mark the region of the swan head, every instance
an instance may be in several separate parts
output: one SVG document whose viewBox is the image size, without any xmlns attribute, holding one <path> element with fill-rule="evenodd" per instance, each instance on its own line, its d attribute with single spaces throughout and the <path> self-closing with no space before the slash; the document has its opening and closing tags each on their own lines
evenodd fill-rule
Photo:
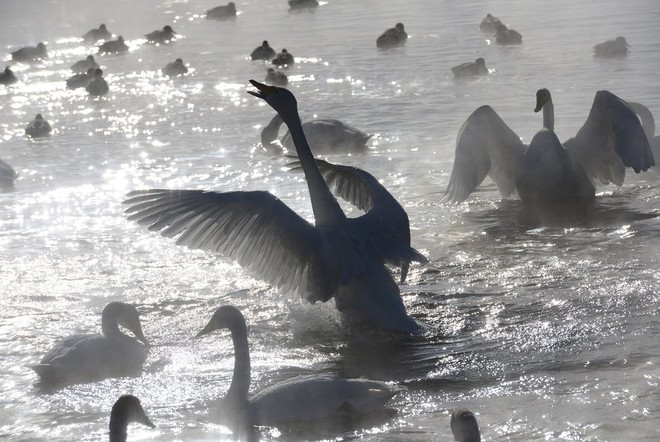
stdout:
<svg viewBox="0 0 660 442">
<path fill-rule="evenodd" d="M 481 438 L 479 428 L 473 412 L 466 408 L 457 408 L 453 410 L 450 423 L 451 428 L 455 441 L 466 442 L 480 442 Z"/>
<path fill-rule="evenodd" d="M 274 109 L 276 110 L 285 122 L 300 122 L 297 107 L 297 101 L 294 95 L 288 89 L 267 85 L 254 80 L 250 80 L 251 84 L 258 89 L 258 92 L 248 91 L 248 93 L 264 100 Z"/>
<path fill-rule="evenodd" d="M 235 307 L 228 305 L 219 308 L 215 311 L 211 319 L 208 323 L 195 337 L 199 337 L 210 333 L 219 329 L 228 329 L 233 332 L 238 327 L 246 328 L 245 319 L 242 313 Z"/>
<path fill-rule="evenodd" d="M 138 398 L 131 395 L 122 395 L 115 403 L 112 408 L 110 422 L 110 430 L 111 434 L 119 431 L 124 433 L 129 422 L 136 422 L 152 428 L 156 428 L 147 416 Z"/>
<path fill-rule="evenodd" d="M 552 101 L 551 95 L 548 89 L 544 88 L 540 89 L 536 92 L 536 106 L 534 110 L 535 113 L 540 111 L 546 104 Z"/>
<path fill-rule="evenodd" d="M 137 309 L 133 305 L 121 302 L 111 302 L 103 309 L 102 316 L 102 323 L 104 318 L 114 318 L 117 324 L 123 326 L 134 334 L 136 338 L 146 345 L 150 345 L 143 333 Z"/>
</svg>

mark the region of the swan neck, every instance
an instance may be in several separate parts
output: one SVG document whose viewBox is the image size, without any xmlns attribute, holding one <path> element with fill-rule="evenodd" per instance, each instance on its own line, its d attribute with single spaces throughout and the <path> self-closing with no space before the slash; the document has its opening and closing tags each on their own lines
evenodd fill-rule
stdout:
<svg viewBox="0 0 660 442">
<path fill-rule="evenodd" d="M 553 132 L 554 132 L 554 107 L 551 99 L 546 103 L 544 104 L 543 109 L 543 127 Z"/>
<path fill-rule="evenodd" d="M 111 416 L 109 427 L 109 442 L 127 442 L 127 432 L 128 420 L 126 415 L 121 416 L 117 416 L 113 413 Z"/>
<path fill-rule="evenodd" d="M 261 133 L 261 141 L 263 146 L 266 146 L 270 144 L 275 141 L 279 133 L 280 126 L 282 125 L 284 121 L 279 114 L 276 114 L 271 120 L 264 128 Z"/>
<path fill-rule="evenodd" d="M 241 403 L 247 401 L 249 390 L 251 373 L 248 341 L 247 336 L 247 329 L 245 323 L 237 324 L 231 329 L 231 333 L 234 347 L 235 361 L 233 376 L 227 397 L 233 400 L 237 400 Z"/>
<path fill-rule="evenodd" d="M 115 311 L 111 309 L 105 309 L 102 313 L 102 332 L 104 336 L 111 336 L 124 335 L 119 328 L 117 320 L 117 315 Z"/>
</svg>

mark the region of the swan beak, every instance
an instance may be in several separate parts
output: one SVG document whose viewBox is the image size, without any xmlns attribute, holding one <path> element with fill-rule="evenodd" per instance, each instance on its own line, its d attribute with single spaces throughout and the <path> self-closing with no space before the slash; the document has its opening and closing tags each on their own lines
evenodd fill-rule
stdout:
<svg viewBox="0 0 660 442">
<path fill-rule="evenodd" d="M 275 90 L 275 87 L 260 83 L 256 81 L 251 79 L 249 80 L 252 85 L 258 89 L 258 92 L 248 91 L 248 93 L 255 96 L 259 98 L 265 99 L 269 95 Z"/>
<path fill-rule="evenodd" d="M 136 421 L 136 422 L 140 423 L 151 428 L 155 428 L 156 427 L 150 420 L 146 414 L 143 409 L 138 411 L 138 415 L 136 417 L 135 415 Z"/>
<path fill-rule="evenodd" d="M 194 337 L 199 337 L 210 333 L 214 331 L 217 328 L 215 327 L 214 326 L 213 321 L 211 321 Z"/>
<path fill-rule="evenodd" d="M 539 96 L 537 96 L 537 100 L 535 109 L 534 110 L 535 113 L 539 112 L 543 107 L 545 103 L 544 104 L 544 99 Z"/>
<path fill-rule="evenodd" d="M 142 331 L 141 326 L 140 328 L 136 328 L 133 332 L 138 340 L 142 342 L 147 346 L 150 346 L 150 344 L 144 335 Z"/>
</svg>

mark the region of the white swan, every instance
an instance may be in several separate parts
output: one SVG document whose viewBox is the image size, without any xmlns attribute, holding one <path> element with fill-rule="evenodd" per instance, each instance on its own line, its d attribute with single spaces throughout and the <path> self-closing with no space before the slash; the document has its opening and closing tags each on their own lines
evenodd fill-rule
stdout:
<svg viewBox="0 0 660 442">
<path fill-rule="evenodd" d="M 18 175 L 14 169 L 7 163 L 0 159 L 0 186 L 4 185 L 13 184 L 13 182 L 17 177 Z"/>
<path fill-rule="evenodd" d="M 496 184 L 502 196 L 507 197 L 517 190 L 523 202 L 532 203 L 540 201 L 592 198 L 596 195 L 592 181 L 622 185 L 626 167 L 631 167 L 637 173 L 644 171 L 655 164 L 648 142 L 638 119 L 627 103 L 608 91 L 597 91 L 588 119 L 574 137 L 561 144 L 554 133 L 554 110 L 550 92 L 543 88 L 537 92 L 537 111 L 543 109 L 544 129 L 535 135 L 528 149 L 490 106 L 482 106 L 475 111 L 462 126 L 458 135 L 455 160 L 445 198 L 453 202 L 463 202 L 488 174 Z"/>
<path fill-rule="evenodd" d="M 111 302 L 102 310 L 102 335 L 72 335 L 62 340 L 50 351 L 43 357 L 40 363 L 32 367 L 44 382 L 65 383 L 72 383 L 133 374 L 140 370 L 146 358 L 147 352 L 145 347 L 136 340 L 121 332 L 118 326 L 122 325 L 132 332 L 137 339 L 148 345 L 147 341 L 142 331 L 138 312 L 134 306 L 120 302 Z"/>
<path fill-rule="evenodd" d="M 302 124 L 303 131 L 314 154 L 328 154 L 332 153 L 362 151 L 366 149 L 366 144 L 372 136 L 343 122 L 335 119 L 313 119 Z M 261 133 L 261 142 L 264 147 L 268 146 L 275 141 L 279 133 L 280 128 L 284 121 L 280 115 L 276 114 L 264 128 Z M 286 149 L 293 149 L 295 146 L 290 131 L 287 132 L 280 142 Z"/>
<path fill-rule="evenodd" d="M 155 428 L 155 426 L 150 420 L 146 414 L 138 398 L 131 395 L 122 395 L 113 405 L 111 412 L 109 427 L 109 442 L 126 442 L 127 438 L 127 428 L 129 423 L 134 422 L 142 424 L 151 428 Z"/>
<path fill-rule="evenodd" d="M 290 129 L 307 182 L 316 225 L 310 224 L 271 194 L 257 191 L 216 193 L 193 190 L 165 190 L 157 189 L 131 192 L 127 201 L 129 218 L 169 237 L 180 235 L 176 243 L 194 248 L 221 252 L 251 270 L 270 283 L 286 291 L 296 292 L 308 302 L 335 300 L 337 307 L 350 322 L 362 323 L 385 330 L 420 334 L 421 326 L 407 314 L 399 290 L 383 261 L 405 262 L 418 252 L 374 235 L 375 231 L 380 233 L 387 221 L 375 219 L 367 214 L 357 218 L 347 219 L 318 169 L 304 134 L 298 113 L 296 99 L 288 90 L 250 81 L 259 91 L 250 93 L 267 101 L 281 116 Z"/>
<path fill-rule="evenodd" d="M 366 415 L 383 409 L 386 402 L 398 392 L 384 382 L 364 379 L 347 379 L 332 375 L 313 375 L 296 377 L 265 388 L 248 399 L 250 384 L 250 360 L 246 322 L 241 312 L 232 306 L 224 306 L 217 309 L 210 321 L 197 335 L 198 337 L 212 332 L 218 329 L 229 329 L 234 344 L 235 362 L 231 384 L 221 404 L 221 417 L 224 423 L 236 433 L 249 432 L 253 426 L 284 426 L 288 427 L 306 422 Z"/>
<path fill-rule="evenodd" d="M 451 416 L 450 425 L 455 441 L 466 442 L 481 442 L 481 437 L 479 427 L 473 412 L 466 408 L 459 407 L 459 408 L 454 409 Z"/>
</svg>

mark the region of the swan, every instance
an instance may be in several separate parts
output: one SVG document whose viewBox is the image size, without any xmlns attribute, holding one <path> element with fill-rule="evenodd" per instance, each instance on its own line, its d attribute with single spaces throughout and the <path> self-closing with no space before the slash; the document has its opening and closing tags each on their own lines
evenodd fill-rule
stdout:
<svg viewBox="0 0 660 442">
<path fill-rule="evenodd" d="M 451 68 L 451 70 L 454 74 L 456 78 L 462 78 L 473 77 L 477 76 L 488 75 L 489 72 L 486 66 L 484 58 L 479 57 L 473 62 L 466 62 Z"/>
<path fill-rule="evenodd" d="M 70 336 L 57 343 L 54 348 L 47 353 L 38 364 L 32 367 L 44 382 L 66 383 L 73 383 L 132 374 L 140 371 L 147 354 L 146 347 L 138 342 L 138 340 L 148 346 L 148 341 L 143 334 L 137 310 L 134 306 L 121 302 L 111 302 L 103 308 L 101 322 L 103 335 L 78 334 Z M 119 330 L 119 324 L 133 333 L 137 339 L 128 336 Z"/>
<path fill-rule="evenodd" d="M 25 62 L 27 63 L 37 61 L 48 58 L 48 55 L 46 46 L 43 42 L 39 42 L 36 47 L 24 47 L 13 52 L 11 54 L 13 60 L 19 62 Z"/>
<path fill-rule="evenodd" d="M 11 70 L 8 65 L 3 72 L 0 72 L 0 84 L 5 85 L 13 84 L 14 83 L 18 81 L 18 79 L 12 70 Z"/>
<path fill-rule="evenodd" d="M 278 67 L 289 67 L 294 64 L 295 61 L 293 55 L 288 52 L 287 49 L 283 49 L 279 54 L 278 52 L 271 62 L 272 64 Z"/>
<path fill-rule="evenodd" d="M 211 192 L 192 190 L 171 190 L 155 189 L 130 192 L 125 202 L 129 219 L 169 237 L 180 235 L 176 243 L 190 247 L 221 252 L 259 275 L 263 279 L 285 291 L 297 293 L 308 302 L 335 300 L 337 308 L 349 322 L 402 333 L 421 333 L 422 326 L 407 315 L 399 290 L 384 262 L 403 262 L 419 253 L 409 247 L 402 247 L 400 242 L 390 242 L 377 235 L 385 229 L 386 220 L 376 219 L 369 213 L 357 218 L 348 219 L 334 197 L 317 166 L 302 128 L 294 95 L 288 90 L 249 80 L 259 90 L 250 94 L 265 100 L 278 112 L 290 129 L 309 190 L 315 221 L 313 226 L 270 193 L 261 191 Z"/>
<path fill-rule="evenodd" d="M 397 23 L 394 28 L 389 28 L 382 34 L 377 38 L 377 47 L 383 49 L 390 48 L 402 45 L 406 43 L 408 36 L 406 32 L 402 23 Z"/>
<path fill-rule="evenodd" d="M 615 39 L 606 41 L 595 45 L 594 48 L 594 56 L 597 58 L 621 58 L 626 56 L 628 52 L 628 48 L 630 47 L 627 43 L 625 37 L 620 36 Z"/>
<path fill-rule="evenodd" d="M 267 73 L 265 79 L 265 83 L 270 85 L 282 87 L 286 86 L 288 83 L 288 78 L 285 73 L 276 70 L 272 68 L 268 68 Z"/>
<path fill-rule="evenodd" d="M 235 433 L 248 433 L 255 426 L 282 426 L 289 427 L 308 422 L 340 418 L 357 417 L 383 410 L 385 403 L 399 391 L 384 382 L 365 379 L 348 379 L 329 374 L 319 375 L 298 376 L 270 386 L 248 398 L 251 378 L 249 348 L 245 318 L 239 310 L 227 304 L 217 309 L 208 323 L 196 336 L 200 337 L 219 329 L 229 329 L 233 341 L 235 362 L 231 384 L 220 406 L 222 421 Z"/>
<path fill-rule="evenodd" d="M 171 26 L 167 25 L 161 30 L 157 30 L 144 35 L 149 43 L 160 44 L 165 44 L 176 39 L 176 33 Z"/>
<path fill-rule="evenodd" d="M 86 86 L 85 88 L 89 95 L 94 96 L 102 96 L 106 95 L 109 91 L 109 87 L 106 81 L 102 76 L 104 72 L 100 69 L 96 69 L 93 74 L 92 78 Z"/>
<path fill-rule="evenodd" d="M 0 159 L 0 185 L 4 185 L 13 184 L 13 182 L 17 177 L 18 175 L 14 169 L 7 163 Z"/>
<path fill-rule="evenodd" d="M 139 399 L 132 395 L 123 395 L 114 403 L 111 412 L 109 427 L 109 442 L 127 442 L 127 428 L 129 423 L 134 422 L 142 424 L 151 428 L 155 428 L 155 425 L 150 421 L 143 408 Z"/>
<path fill-rule="evenodd" d="M 67 79 L 66 82 L 67 89 L 73 89 L 82 88 L 86 87 L 89 83 L 94 77 L 94 75 L 96 68 L 91 67 L 86 71 L 88 72 L 76 74 Z"/>
<path fill-rule="evenodd" d="M 44 137 L 50 135 L 52 129 L 50 124 L 43 118 L 41 114 L 37 114 L 34 120 L 29 123 L 25 130 L 25 134 L 33 138 Z"/>
<path fill-rule="evenodd" d="M 124 53 L 128 51 L 129 47 L 126 45 L 122 36 L 118 36 L 117 40 L 113 40 L 107 41 L 99 46 L 98 51 L 99 54 L 115 54 Z"/>
<path fill-rule="evenodd" d="M 499 24 L 496 30 L 495 38 L 495 42 L 500 45 L 517 45 L 522 44 L 522 37 L 520 33 L 514 30 L 508 28 L 503 24 Z"/>
<path fill-rule="evenodd" d="M 206 18 L 209 19 L 222 20 L 224 19 L 236 17 L 237 13 L 236 7 L 234 2 L 229 2 L 227 5 L 215 7 L 206 11 Z"/>
<path fill-rule="evenodd" d="M 495 33 L 499 25 L 503 24 L 500 19 L 496 17 L 489 13 L 488 12 L 486 16 L 480 23 L 479 27 L 482 32 L 491 33 Z"/>
<path fill-rule="evenodd" d="M 632 108 L 639 118 L 643 129 L 651 146 L 653 152 L 654 158 L 660 156 L 660 135 L 655 135 L 655 121 L 652 113 L 646 106 L 640 103 L 628 101 L 628 105 Z"/>
<path fill-rule="evenodd" d="M 538 132 L 527 147 L 490 106 L 480 106 L 463 124 L 458 134 L 455 160 L 445 198 L 453 202 L 463 202 L 488 174 L 495 183 L 503 197 L 507 197 L 517 190 L 523 202 L 533 203 L 538 200 L 555 200 L 593 198 L 596 193 L 592 181 L 622 185 L 626 167 L 630 167 L 637 173 L 644 171 L 655 164 L 648 142 L 638 119 L 626 102 L 610 92 L 603 90 L 596 93 L 589 116 L 575 136 L 561 144 L 554 132 L 554 108 L 550 92 L 546 89 L 540 89 L 537 93 L 537 103 L 535 111 L 543 110 L 543 130 Z"/>
<path fill-rule="evenodd" d="M 459 407 L 459 408 L 454 409 L 451 416 L 450 425 L 455 441 L 466 442 L 481 442 L 481 437 L 479 427 L 473 412 L 466 408 Z"/>
<path fill-rule="evenodd" d="M 109 40 L 112 36 L 112 32 L 108 31 L 105 24 L 101 24 L 98 29 L 92 29 L 84 34 L 82 37 L 85 42 L 90 43 L 95 43 L 100 40 Z"/>
<path fill-rule="evenodd" d="M 96 69 L 100 68 L 99 64 L 94 59 L 93 55 L 88 55 L 84 60 L 80 60 L 75 63 L 71 66 L 71 70 L 75 73 L 83 73 L 87 72 L 91 68 Z"/>
<path fill-rule="evenodd" d="M 178 58 L 173 62 L 171 62 L 161 69 L 163 75 L 168 76 L 180 76 L 185 75 L 188 71 L 188 69 L 183 62 L 182 58 Z"/>
<path fill-rule="evenodd" d="M 303 131 L 314 154 L 326 154 L 330 153 L 362 151 L 366 150 L 366 144 L 371 136 L 341 121 L 334 119 L 313 119 L 302 124 Z M 268 146 L 274 142 L 278 136 L 280 127 L 285 122 L 280 115 L 276 114 L 264 128 L 261 133 L 261 142 L 264 147 Z M 283 146 L 290 150 L 295 148 L 294 141 L 289 130 L 280 142 Z"/>
<path fill-rule="evenodd" d="M 267 40 L 264 40 L 261 46 L 259 46 L 252 51 L 250 56 L 251 60 L 264 60 L 268 61 L 274 58 L 276 54 L 276 52 L 269 44 Z"/>
</svg>

